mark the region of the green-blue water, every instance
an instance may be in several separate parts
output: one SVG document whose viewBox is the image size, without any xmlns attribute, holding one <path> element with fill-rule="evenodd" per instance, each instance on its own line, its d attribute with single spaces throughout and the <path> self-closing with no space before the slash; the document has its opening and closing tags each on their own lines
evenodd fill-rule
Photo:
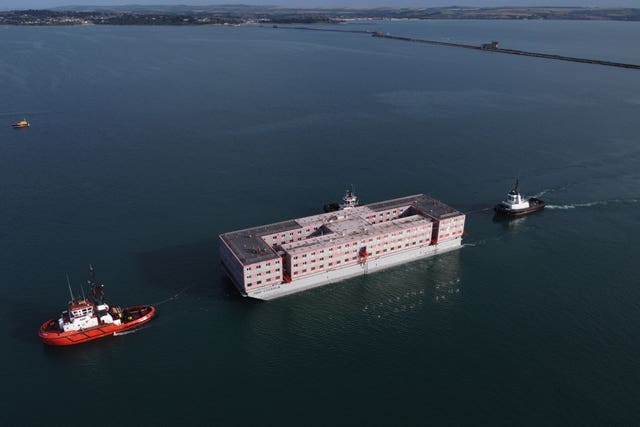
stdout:
<svg viewBox="0 0 640 427">
<path fill-rule="evenodd" d="M 362 35 L 239 27 L 0 27 L 0 323 L 2 327 L 0 425 L 120 424 L 199 425 L 349 424 L 354 425 L 637 425 L 640 421 L 640 283 L 637 272 L 640 249 L 640 75 L 637 71 L 382 40 Z M 241 299 L 219 268 L 218 233 L 317 213 L 325 203 L 337 200 L 351 183 L 365 203 L 423 192 L 469 213 L 463 250 L 266 303 Z M 365 28 L 412 36 L 475 43 L 498 39 L 503 47 L 640 63 L 640 26 L 634 22 L 398 22 L 351 24 L 340 28 Z M 66 272 L 77 290 L 92 262 L 115 304 L 158 303 L 159 318 L 139 332 L 71 348 L 45 348 L 36 337 L 39 324 L 60 312 L 67 300 Z M 543 213 L 510 222 L 494 222 L 486 209 L 501 199 L 517 175 L 526 194 L 537 194 L 551 205 Z M 33 125 L 16 131 L 9 124 L 26 117 Z"/>
</svg>

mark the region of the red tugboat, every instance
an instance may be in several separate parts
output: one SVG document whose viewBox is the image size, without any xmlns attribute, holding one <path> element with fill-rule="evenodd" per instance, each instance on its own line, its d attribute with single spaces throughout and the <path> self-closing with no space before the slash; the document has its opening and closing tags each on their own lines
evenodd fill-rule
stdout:
<svg viewBox="0 0 640 427">
<path fill-rule="evenodd" d="M 90 278 L 89 282 L 92 292 L 92 297 L 88 298 L 82 297 L 74 298 L 70 285 L 71 300 L 68 304 L 68 310 L 63 311 L 59 318 L 46 321 L 39 329 L 39 336 L 45 344 L 59 346 L 78 344 L 135 329 L 148 322 L 155 316 L 156 310 L 153 306 L 134 306 L 123 308 L 106 304 L 103 299 L 104 295 L 103 284 L 96 281 L 93 268 L 90 264 Z"/>
</svg>

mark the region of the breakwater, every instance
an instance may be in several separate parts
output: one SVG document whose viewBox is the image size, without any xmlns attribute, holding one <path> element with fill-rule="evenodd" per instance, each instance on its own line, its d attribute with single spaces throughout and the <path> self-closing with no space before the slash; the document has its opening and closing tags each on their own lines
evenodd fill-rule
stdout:
<svg viewBox="0 0 640 427">
<path fill-rule="evenodd" d="M 493 42 L 480 45 L 474 45 L 433 40 L 414 38 L 383 33 L 375 31 L 334 29 L 303 27 L 281 27 L 273 25 L 273 28 L 284 29 L 313 31 L 334 32 L 365 34 L 384 39 L 427 44 L 441 46 L 479 50 L 489 52 L 533 57 L 546 59 L 598 65 L 605 66 L 640 70 L 640 64 L 625 63 L 597 59 L 573 57 L 561 55 L 527 51 L 514 49 L 507 49 L 499 47 L 498 42 Z"/>
</svg>

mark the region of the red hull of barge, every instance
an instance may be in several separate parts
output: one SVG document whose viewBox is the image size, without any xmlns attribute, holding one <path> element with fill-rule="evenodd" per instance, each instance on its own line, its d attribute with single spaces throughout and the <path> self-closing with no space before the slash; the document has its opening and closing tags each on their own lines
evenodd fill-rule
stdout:
<svg viewBox="0 0 640 427">
<path fill-rule="evenodd" d="M 104 324 L 82 330 L 63 332 L 59 331 L 57 327 L 57 319 L 50 319 L 41 326 L 39 332 L 39 336 L 45 344 L 57 346 L 64 346 L 78 344 L 113 335 L 118 332 L 123 332 L 133 330 L 150 321 L 156 315 L 156 309 L 152 306 L 133 306 L 123 309 L 125 315 L 121 321 L 125 322 L 120 325 L 110 324 Z M 130 320 L 127 319 L 131 316 Z"/>
</svg>

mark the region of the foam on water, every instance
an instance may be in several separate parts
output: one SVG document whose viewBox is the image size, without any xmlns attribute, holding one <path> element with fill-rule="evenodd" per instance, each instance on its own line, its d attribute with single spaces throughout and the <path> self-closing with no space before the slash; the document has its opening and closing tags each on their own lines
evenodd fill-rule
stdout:
<svg viewBox="0 0 640 427">
<path fill-rule="evenodd" d="M 148 326 L 143 326 L 132 330 L 120 332 L 114 332 L 113 336 L 122 336 L 132 334 L 142 330 L 150 327 L 150 325 L 146 325 Z"/>
<path fill-rule="evenodd" d="M 605 202 L 591 202 L 589 203 L 568 204 L 562 205 L 546 205 L 545 207 L 548 209 L 554 209 L 565 210 L 574 209 L 582 207 L 589 207 L 599 205 L 603 205 L 607 203 Z"/>
<path fill-rule="evenodd" d="M 591 202 L 570 204 L 560 205 L 546 205 L 546 209 L 559 210 L 567 210 L 586 207 L 600 206 L 604 206 L 612 204 L 637 204 L 640 200 L 640 199 L 612 199 L 614 200 L 595 201 Z"/>
</svg>

